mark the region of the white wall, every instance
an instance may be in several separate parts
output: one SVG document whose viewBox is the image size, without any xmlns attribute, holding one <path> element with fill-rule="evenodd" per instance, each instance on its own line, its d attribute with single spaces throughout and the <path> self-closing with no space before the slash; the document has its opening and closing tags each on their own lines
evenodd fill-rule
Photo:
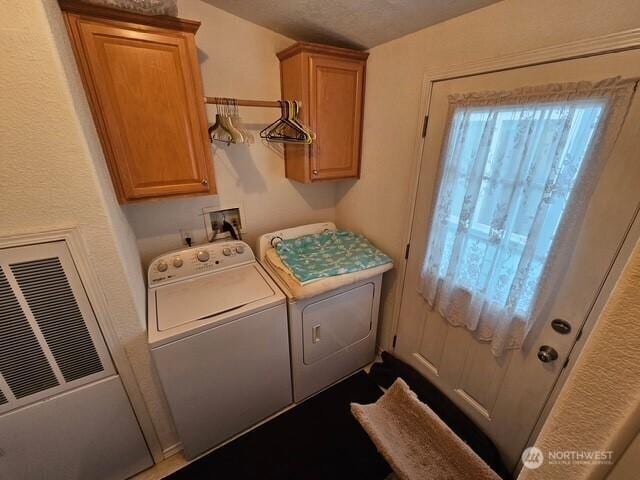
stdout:
<svg viewBox="0 0 640 480">
<path fill-rule="evenodd" d="M 252 130 L 257 141 L 252 145 L 213 146 L 218 192 L 217 196 L 162 200 L 143 204 L 128 205 L 124 208 L 138 239 L 138 245 L 145 264 L 156 255 L 181 247 L 180 229 L 192 229 L 197 243 L 205 241 L 202 207 L 242 203 L 245 214 L 247 231 L 246 238 L 253 247 L 257 235 L 281 228 L 320 221 L 334 221 L 336 183 L 305 185 L 285 179 L 283 153 L 280 145 L 265 145 L 260 140 L 258 132 L 280 115 L 277 109 L 255 108 L 241 108 L 240 114 L 244 124 Z M 179 16 L 200 21 L 202 25 L 195 36 L 200 58 L 205 95 L 211 96 L 274 100 L 280 98 L 280 83 L 279 62 L 275 53 L 291 45 L 292 40 L 227 13 L 199 0 L 179 1 Z M 207 106 L 210 124 L 215 120 L 216 106 Z"/>
<path fill-rule="evenodd" d="M 134 235 L 116 201 L 56 0 L 0 0 L 0 138 L 1 150 L 0 173 L 0 236 L 73 227 L 79 229 L 109 307 L 114 328 L 122 343 L 132 366 L 161 440 L 167 445 L 175 442 L 176 437 L 154 374 L 151 368 L 145 330 L 145 288 Z"/>
<path fill-rule="evenodd" d="M 342 227 L 362 232 L 400 263 L 404 255 L 404 240 L 409 222 L 410 190 L 414 180 L 414 149 L 421 125 L 419 118 L 422 72 L 447 66 L 529 50 L 637 27 L 640 23 L 640 3 L 636 0 L 529 0 L 506 0 L 373 48 L 368 61 L 361 180 L 340 183 L 337 193 L 336 220 Z M 392 313 L 398 281 L 396 271 L 385 274 L 383 295 L 382 346 L 389 349 L 392 334 Z"/>
</svg>

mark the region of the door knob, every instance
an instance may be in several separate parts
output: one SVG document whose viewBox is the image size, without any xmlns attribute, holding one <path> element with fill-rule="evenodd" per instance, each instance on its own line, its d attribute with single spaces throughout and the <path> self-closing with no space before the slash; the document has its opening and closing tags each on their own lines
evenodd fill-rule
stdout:
<svg viewBox="0 0 640 480">
<path fill-rule="evenodd" d="M 558 357 L 558 352 L 554 348 L 547 345 L 542 345 L 539 350 L 537 354 L 539 360 L 545 363 L 555 361 Z"/>
</svg>

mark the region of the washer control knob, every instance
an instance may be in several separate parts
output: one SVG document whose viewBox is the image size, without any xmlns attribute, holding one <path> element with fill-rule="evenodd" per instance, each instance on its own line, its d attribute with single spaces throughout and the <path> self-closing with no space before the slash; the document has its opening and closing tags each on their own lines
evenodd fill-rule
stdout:
<svg viewBox="0 0 640 480">
<path fill-rule="evenodd" d="M 207 250 L 201 250 L 197 252 L 197 259 L 201 262 L 205 262 L 209 260 L 210 256 Z"/>
<path fill-rule="evenodd" d="M 174 267 L 179 268 L 183 265 L 183 261 L 181 257 L 178 256 L 174 258 L 172 263 Z"/>
<path fill-rule="evenodd" d="M 157 269 L 159 272 L 163 272 L 167 271 L 168 267 L 168 264 L 164 261 L 160 261 L 157 265 Z"/>
<path fill-rule="evenodd" d="M 235 249 L 238 254 L 242 254 L 243 253 L 245 249 L 243 245 L 237 245 L 235 248 Z"/>
<path fill-rule="evenodd" d="M 232 252 L 231 248 L 227 247 L 225 247 L 222 252 L 224 256 L 229 256 L 233 253 Z"/>
</svg>

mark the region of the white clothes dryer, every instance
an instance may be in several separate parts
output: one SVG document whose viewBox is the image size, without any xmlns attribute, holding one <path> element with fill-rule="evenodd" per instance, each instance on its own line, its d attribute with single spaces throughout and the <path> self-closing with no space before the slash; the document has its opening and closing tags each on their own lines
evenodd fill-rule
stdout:
<svg viewBox="0 0 640 480">
<path fill-rule="evenodd" d="M 287 307 L 289 322 L 294 401 L 298 402 L 340 380 L 374 360 L 375 354 L 382 274 L 393 267 L 391 263 L 353 273 L 345 274 L 314 281 L 302 286 L 279 259 L 274 248 L 278 241 L 336 229 L 333 223 L 325 222 L 281 230 L 263 235 L 258 239 L 258 254 L 260 262 L 287 296 Z"/>
</svg>

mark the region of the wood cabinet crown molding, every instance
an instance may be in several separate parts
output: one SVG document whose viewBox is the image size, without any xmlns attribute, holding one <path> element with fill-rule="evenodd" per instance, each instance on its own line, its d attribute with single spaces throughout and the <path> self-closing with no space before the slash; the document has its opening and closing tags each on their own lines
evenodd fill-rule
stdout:
<svg viewBox="0 0 640 480">
<path fill-rule="evenodd" d="M 369 52 L 350 49 L 346 48 L 307 42 L 297 42 L 289 47 L 277 53 L 277 55 L 280 61 L 284 60 L 292 56 L 302 52 L 331 55 L 361 60 L 365 60 L 369 57 Z"/>
<path fill-rule="evenodd" d="M 200 69 L 194 35 L 200 23 L 171 17 L 142 15 L 104 7 L 99 7 L 69 0 L 59 0 L 89 104 L 118 199 L 122 203 L 154 198 L 216 194 L 212 156 Z"/>
<path fill-rule="evenodd" d="M 176 17 L 161 15 L 146 15 L 125 10 L 91 4 L 78 0 L 57 0 L 62 11 L 79 15 L 83 15 L 92 17 L 141 25 L 159 28 L 163 28 L 195 34 L 201 24 L 199 21 L 189 20 Z"/>
<path fill-rule="evenodd" d="M 309 43 L 299 42 L 277 54 L 280 61 L 282 98 L 286 100 L 301 100 L 300 120 L 314 131 L 317 137 L 311 145 L 285 144 L 285 174 L 287 178 L 305 183 L 321 181 L 359 178 L 366 65 L 367 52 Z"/>
</svg>

